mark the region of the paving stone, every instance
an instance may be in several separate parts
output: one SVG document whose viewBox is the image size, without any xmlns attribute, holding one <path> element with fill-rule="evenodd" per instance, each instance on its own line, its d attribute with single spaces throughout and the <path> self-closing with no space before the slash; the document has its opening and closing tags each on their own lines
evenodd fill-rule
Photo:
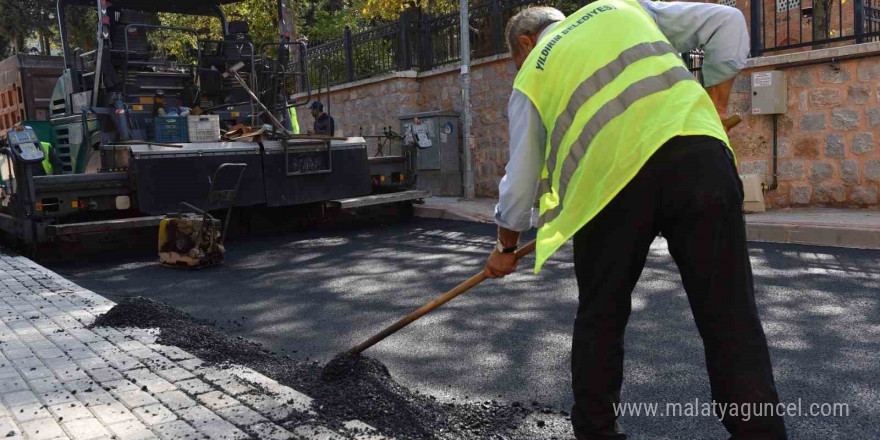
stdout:
<svg viewBox="0 0 880 440">
<path fill-rule="evenodd" d="M 117 349 L 115 345 L 104 339 L 99 339 L 99 340 L 87 343 L 86 346 L 96 353 L 101 353 L 107 351 L 111 351 Z"/>
<path fill-rule="evenodd" d="M 141 369 L 136 369 L 127 371 L 123 374 L 133 383 L 140 387 L 146 386 L 148 392 L 155 393 L 169 391 L 176 389 L 177 387 L 157 375 L 148 369 L 145 368 Z"/>
<path fill-rule="evenodd" d="M 173 413 L 170 409 L 161 404 L 156 404 L 133 409 L 133 412 L 138 418 L 149 426 L 159 425 L 173 421 L 177 419 L 177 415 Z"/>
<path fill-rule="evenodd" d="M 242 405 L 236 405 L 216 410 L 217 414 L 236 425 L 247 427 L 259 423 L 269 421 L 267 419 L 255 411 Z"/>
<path fill-rule="evenodd" d="M 111 394 L 116 395 L 126 392 L 140 390 L 140 388 L 126 379 L 122 379 L 120 380 L 107 382 L 102 385 L 108 389 Z"/>
<path fill-rule="evenodd" d="M 124 351 L 129 352 L 130 355 L 134 356 L 133 352 L 143 350 L 147 350 L 151 352 L 147 347 L 139 341 L 126 339 L 115 343 L 118 348 Z"/>
<path fill-rule="evenodd" d="M 77 400 L 68 390 L 62 388 L 55 390 L 43 392 L 38 395 L 38 397 L 46 406 L 50 406 L 58 404 L 74 402 Z"/>
<path fill-rule="evenodd" d="M 107 353 L 109 354 L 102 353 L 102 357 L 113 367 L 124 372 L 131 369 L 142 368 L 145 366 L 135 358 L 126 354 L 118 353 Z"/>
<path fill-rule="evenodd" d="M 118 330 L 126 336 L 130 337 L 148 346 L 155 343 L 160 333 L 160 329 L 151 329 L 129 328 L 126 328 Z"/>
<path fill-rule="evenodd" d="M 46 440 L 55 439 L 59 437 L 66 437 L 66 435 L 56 421 L 50 418 L 47 418 L 21 423 L 20 428 L 28 440 Z"/>
<path fill-rule="evenodd" d="M 53 375 L 52 377 L 42 378 L 37 379 L 28 381 L 31 390 L 32 390 L 36 393 L 40 393 L 50 391 L 65 389 L 61 383 Z"/>
<path fill-rule="evenodd" d="M 111 394 L 105 390 L 96 388 L 91 392 L 81 392 L 76 394 L 77 400 L 78 400 L 87 406 L 107 404 L 110 404 L 116 401 L 116 398 Z"/>
<path fill-rule="evenodd" d="M 106 367 L 92 370 L 88 373 L 93 379 L 103 384 L 103 383 L 112 382 L 124 379 L 124 376 L 116 370 L 112 368 Z"/>
<path fill-rule="evenodd" d="M 66 349 L 65 352 L 68 357 L 74 360 L 82 360 L 90 358 L 98 357 L 98 355 L 85 346 L 81 348 L 70 349 Z"/>
<path fill-rule="evenodd" d="M 10 361 L 22 358 L 30 357 L 34 355 L 29 348 L 22 348 L 18 349 L 3 350 L 3 353 L 7 359 L 11 360 Z"/>
<path fill-rule="evenodd" d="M 197 405 L 197 402 L 189 397 L 181 391 L 177 390 L 162 393 L 158 393 L 154 396 L 162 403 L 171 409 L 176 411 Z"/>
<path fill-rule="evenodd" d="M 80 419 L 62 422 L 62 425 L 67 432 L 76 440 L 94 440 L 103 437 L 110 437 L 111 435 L 109 431 L 104 427 L 98 419 L 93 417 L 91 418 Z"/>
<path fill-rule="evenodd" d="M 323 426 L 306 425 L 302 425 L 292 429 L 294 434 L 305 440 L 345 440 L 345 438 Z"/>
<path fill-rule="evenodd" d="M 114 439 L 123 440 L 157 440 L 160 438 L 156 435 L 148 428 L 140 422 L 136 420 L 132 420 L 111 425 L 108 426 L 110 431 L 114 433 Z"/>
<path fill-rule="evenodd" d="M 51 416 L 41 403 L 37 402 L 15 407 L 10 407 L 10 412 L 15 420 L 18 422 L 24 422 L 41 418 L 49 417 Z"/>
<path fill-rule="evenodd" d="M 45 359 L 43 361 L 44 365 L 49 368 L 53 370 L 61 370 L 67 368 L 75 369 L 79 367 L 74 361 L 70 359 L 65 356 L 65 357 Z"/>
<path fill-rule="evenodd" d="M 34 352 L 38 358 L 43 359 L 48 359 L 61 357 L 65 355 L 63 351 L 62 351 L 56 347 L 49 348 L 39 349 Z"/>
<path fill-rule="evenodd" d="M 18 407 L 23 405 L 40 402 L 39 398 L 30 390 L 25 390 L 2 394 L 2 400 L 8 408 Z"/>
<path fill-rule="evenodd" d="M 128 355 L 129 355 L 142 360 L 154 356 L 158 355 L 160 354 L 146 347 L 128 351 Z M 136 341 L 129 341 L 132 342 L 138 342 Z"/>
<path fill-rule="evenodd" d="M 149 346 L 171 360 L 176 361 L 180 361 L 184 360 L 193 359 L 194 357 L 193 355 L 178 347 L 162 345 L 158 344 L 154 344 Z"/>
<path fill-rule="evenodd" d="M 114 402 L 109 404 L 104 405 L 90 406 L 89 409 L 101 422 L 107 425 L 136 419 L 135 415 L 122 404 L 118 402 Z"/>
<path fill-rule="evenodd" d="M 118 399 L 124 403 L 127 407 L 131 409 L 142 406 L 158 403 L 156 399 L 146 392 L 139 390 L 134 391 L 129 391 L 121 393 L 117 395 Z"/>
<path fill-rule="evenodd" d="M 226 394 L 220 391 L 212 391 L 212 392 L 201 394 L 195 398 L 207 407 L 213 410 L 217 410 L 221 408 L 237 405 L 240 403 L 237 400 Z"/>
<path fill-rule="evenodd" d="M 197 405 L 180 411 L 178 415 L 185 420 L 189 422 L 197 429 L 204 425 L 222 420 L 217 414 L 202 406 Z"/>
<path fill-rule="evenodd" d="M 196 370 L 201 367 L 205 363 L 202 360 L 195 358 L 191 359 L 188 359 L 177 363 L 179 366 L 190 371 Z"/>
<path fill-rule="evenodd" d="M 53 369 L 54 374 L 61 382 L 66 383 L 79 380 L 86 380 L 90 377 L 80 367 L 76 366 L 74 367 L 66 367 L 58 369 Z"/>
<path fill-rule="evenodd" d="M 153 430 L 164 440 L 170 440 L 193 439 L 203 437 L 198 431 L 182 420 L 177 420 L 172 422 L 167 423 L 153 427 Z"/>
<path fill-rule="evenodd" d="M 177 382 L 194 378 L 195 376 L 188 371 L 180 367 L 173 367 L 173 368 L 154 370 L 156 374 L 170 382 Z M 229 391 L 225 389 L 223 390 L 229 392 Z"/>
<path fill-rule="evenodd" d="M 140 361 L 153 370 L 166 369 L 177 367 L 177 364 L 173 361 L 162 355 L 158 353 L 154 353 L 154 355 L 143 359 Z"/>
<path fill-rule="evenodd" d="M 251 438 L 250 436 L 237 428 L 229 422 L 219 418 L 216 421 L 195 425 L 196 429 L 214 439 L 223 440 L 234 440 Z"/>
<path fill-rule="evenodd" d="M 251 407 L 271 420 L 276 421 L 286 418 L 295 411 L 293 405 L 286 405 L 282 402 L 272 397 L 259 394 L 251 394 L 237 397 L 240 401 Z"/>
<path fill-rule="evenodd" d="M 80 402 L 72 402 L 49 406 L 48 409 L 57 419 L 63 422 L 72 420 L 95 417 L 91 411 Z"/>
<path fill-rule="evenodd" d="M 22 376 L 28 381 L 44 378 L 54 378 L 53 371 L 48 368 L 44 367 L 31 367 L 21 371 Z"/>
<path fill-rule="evenodd" d="M 186 380 L 178 382 L 176 384 L 178 388 L 191 395 L 196 395 L 206 393 L 214 390 L 208 383 L 196 378 L 194 379 Z"/>
<path fill-rule="evenodd" d="M 291 433 L 285 429 L 271 422 L 263 422 L 248 427 L 247 430 L 253 434 L 258 438 L 262 440 L 285 440 L 297 438 Z"/>
<path fill-rule="evenodd" d="M 21 431 L 17 425 L 12 418 L 8 417 L 0 417 L 0 435 L 6 436 L 5 439 L 22 439 Z"/>
<path fill-rule="evenodd" d="M 35 367 L 46 367 L 39 358 L 35 356 L 31 356 L 27 357 L 14 359 L 10 362 L 14 365 L 21 370 L 26 370 Z"/>
</svg>

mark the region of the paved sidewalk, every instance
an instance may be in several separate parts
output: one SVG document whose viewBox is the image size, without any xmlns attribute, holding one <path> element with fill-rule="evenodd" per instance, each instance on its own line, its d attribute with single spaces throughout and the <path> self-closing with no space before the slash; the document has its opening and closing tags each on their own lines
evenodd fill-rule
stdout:
<svg viewBox="0 0 880 440">
<path fill-rule="evenodd" d="M 0 399 L 0 438 L 41 440 L 58 439 L 132 439 L 313 439 L 330 440 L 352 438 L 324 427 L 311 425 L 283 426 L 276 424 L 295 412 L 314 414 L 311 398 L 248 368 L 237 366 L 222 368 L 209 366 L 180 348 L 156 344 L 158 330 L 140 329 L 86 328 L 97 316 L 113 307 L 113 302 L 75 285 L 26 258 L 4 254 L 0 251 Z M 368 432 L 373 429 L 358 421 L 349 421 L 345 427 Z M 378 439 L 382 437 L 362 433 L 357 439 Z"/>
<path fill-rule="evenodd" d="M 746 215 L 748 239 L 752 241 L 783 243 L 789 243 L 869 249 L 880 249 L 880 211 L 824 208 L 778 210 Z M 494 207 L 497 200 L 487 198 L 468 200 L 449 197 L 438 197 L 426 200 L 424 205 L 416 205 L 415 214 L 420 217 L 483 222 L 494 223 Z"/>
</svg>

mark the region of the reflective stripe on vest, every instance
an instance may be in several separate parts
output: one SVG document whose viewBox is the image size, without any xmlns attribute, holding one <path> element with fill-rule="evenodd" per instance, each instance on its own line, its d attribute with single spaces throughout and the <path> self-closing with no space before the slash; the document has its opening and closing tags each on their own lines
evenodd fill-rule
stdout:
<svg viewBox="0 0 880 440">
<path fill-rule="evenodd" d="M 709 135 L 727 142 L 727 138 L 711 100 L 684 65 L 679 54 L 636 0 L 598 0 L 579 10 L 547 32 L 524 62 L 513 87 L 529 97 L 540 115 L 548 134 L 545 149 L 545 162 L 539 183 L 540 203 L 539 226 L 535 267 L 536 273 L 548 257 L 590 220 L 633 178 L 656 150 L 672 137 L 683 135 Z"/>
<path fill-rule="evenodd" d="M 559 186 L 559 205 L 541 214 L 539 218 L 539 226 L 551 221 L 557 217 L 562 208 L 569 181 L 593 139 L 604 126 L 615 117 L 621 114 L 636 101 L 647 96 L 670 88 L 680 81 L 694 80 L 694 76 L 684 67 L 674 67 L 658 75 L 649 77 L 641 80 L 631 85 L 615 98 L 604 105 L 590 118 L 577 140 L 571 147 L 562 168 Z M 551 148 L 551 158 L 555 158 L 554 152 Z"/>
</svg>

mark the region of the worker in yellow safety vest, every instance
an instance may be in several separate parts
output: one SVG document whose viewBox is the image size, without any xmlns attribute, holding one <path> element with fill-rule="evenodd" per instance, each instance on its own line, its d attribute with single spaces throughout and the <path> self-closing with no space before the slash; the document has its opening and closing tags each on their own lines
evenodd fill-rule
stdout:
<svg viewBox="0 0 880 440">
<path fill-rule="evenodd" d="M 537 219 L 536 273 L 565 242 L 573 237 L 573 259 L 580 299 L 574 326 L 571 366 L 574 403 L 571 419 L 577 439 L 625 439 L 625 434 L 618 421 L 623 369 L 623 336 L 631 308 L 631 296 L 654 240 L 661 232 L 678 267 L 703 344 L 716 413 L 734 440 L 787 439 L 782 414 L 723 411 L 746 405 L 779 404 L 767 344 L 756 306 L 742 210 L 742 186 L 722 122 L 734 76 L 745 66 L 749 45 L 745 21 L 739 10 L 717 4 L 611 0 L 597 0 L 567 17 L 554 8 L 530 7 L 511 18 L 506 31 L 511 57 L 518 70 L 508 107 L 510 155 L 495 211 L 499 240 L 484 269 L 489 277 L 502 277 L 513 272 L 520 232 L 530 229 L 533 217 Z M 684 65 L 681 54 L 700 47 L 706 51 L 702 74 L 706 91 Z M 532 216 L 535 199 L 540 200 L 537 214 Z"/>
<path fill-rule="evenodd" d="M 289 114 L 291 125 L 291 129 L 293 134 L 299 134 L 300 130 L 297 117 L 295 107 L 291 107 L 287 110 L 289 110 Z"/>
<path fill-rule="evenodd" d="M 42 148 L 44 153 L 44 158 L 41 164 L 41 168 L 44 174 L 42 175 L 53 175 L 55 171 L 55 166 L 60 166 L 60 162 L 56 155 L 51 143 L 47 142 L 40 142 Z M 40 175 L 42 173 L 37 172 L 36 175 Z"/>
</svg>

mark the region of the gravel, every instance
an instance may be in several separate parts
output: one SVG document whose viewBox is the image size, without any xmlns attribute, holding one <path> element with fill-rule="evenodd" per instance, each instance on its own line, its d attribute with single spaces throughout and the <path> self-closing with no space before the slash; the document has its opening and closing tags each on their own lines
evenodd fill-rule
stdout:
<svg viewBox="0 0 880 440">
<path fill-rule="evenodd" d="M 442 402 L 433 397 L 405 387 L 396 382 L 386 366 L 374 358 L 346 353 L 337 356 L 324 367 L 317 363 L 279 355 L 243 338 L 230 336 L 209 322 L 197 319 L 162 303 L 143 297 L 135 297 L 122 300 L 105 314 L 98 317 L 92 326 L 154 328 L 161 330 L 157 343 L 181 347 L 205 361 L 223 368 L 235 364 L 247 366 L 312 397 L 319 416 L 295 413 L 281 424 L 294 427 L 302 422 L 318 423 L 340 432 L 347 432 L 353 437 L 359 433 L 345 430 L 342 423 L 355 419 L 362 421 L 376 428 L 384 435 L 400 439 L 504 439 L 565 438 L 567 413 L 534 403 L 530 408 L 517 402 L 508 404 L 492 400 L 462 403 Z M 552 426 L 544 421 L 556 419 Z"/>
</svg>

